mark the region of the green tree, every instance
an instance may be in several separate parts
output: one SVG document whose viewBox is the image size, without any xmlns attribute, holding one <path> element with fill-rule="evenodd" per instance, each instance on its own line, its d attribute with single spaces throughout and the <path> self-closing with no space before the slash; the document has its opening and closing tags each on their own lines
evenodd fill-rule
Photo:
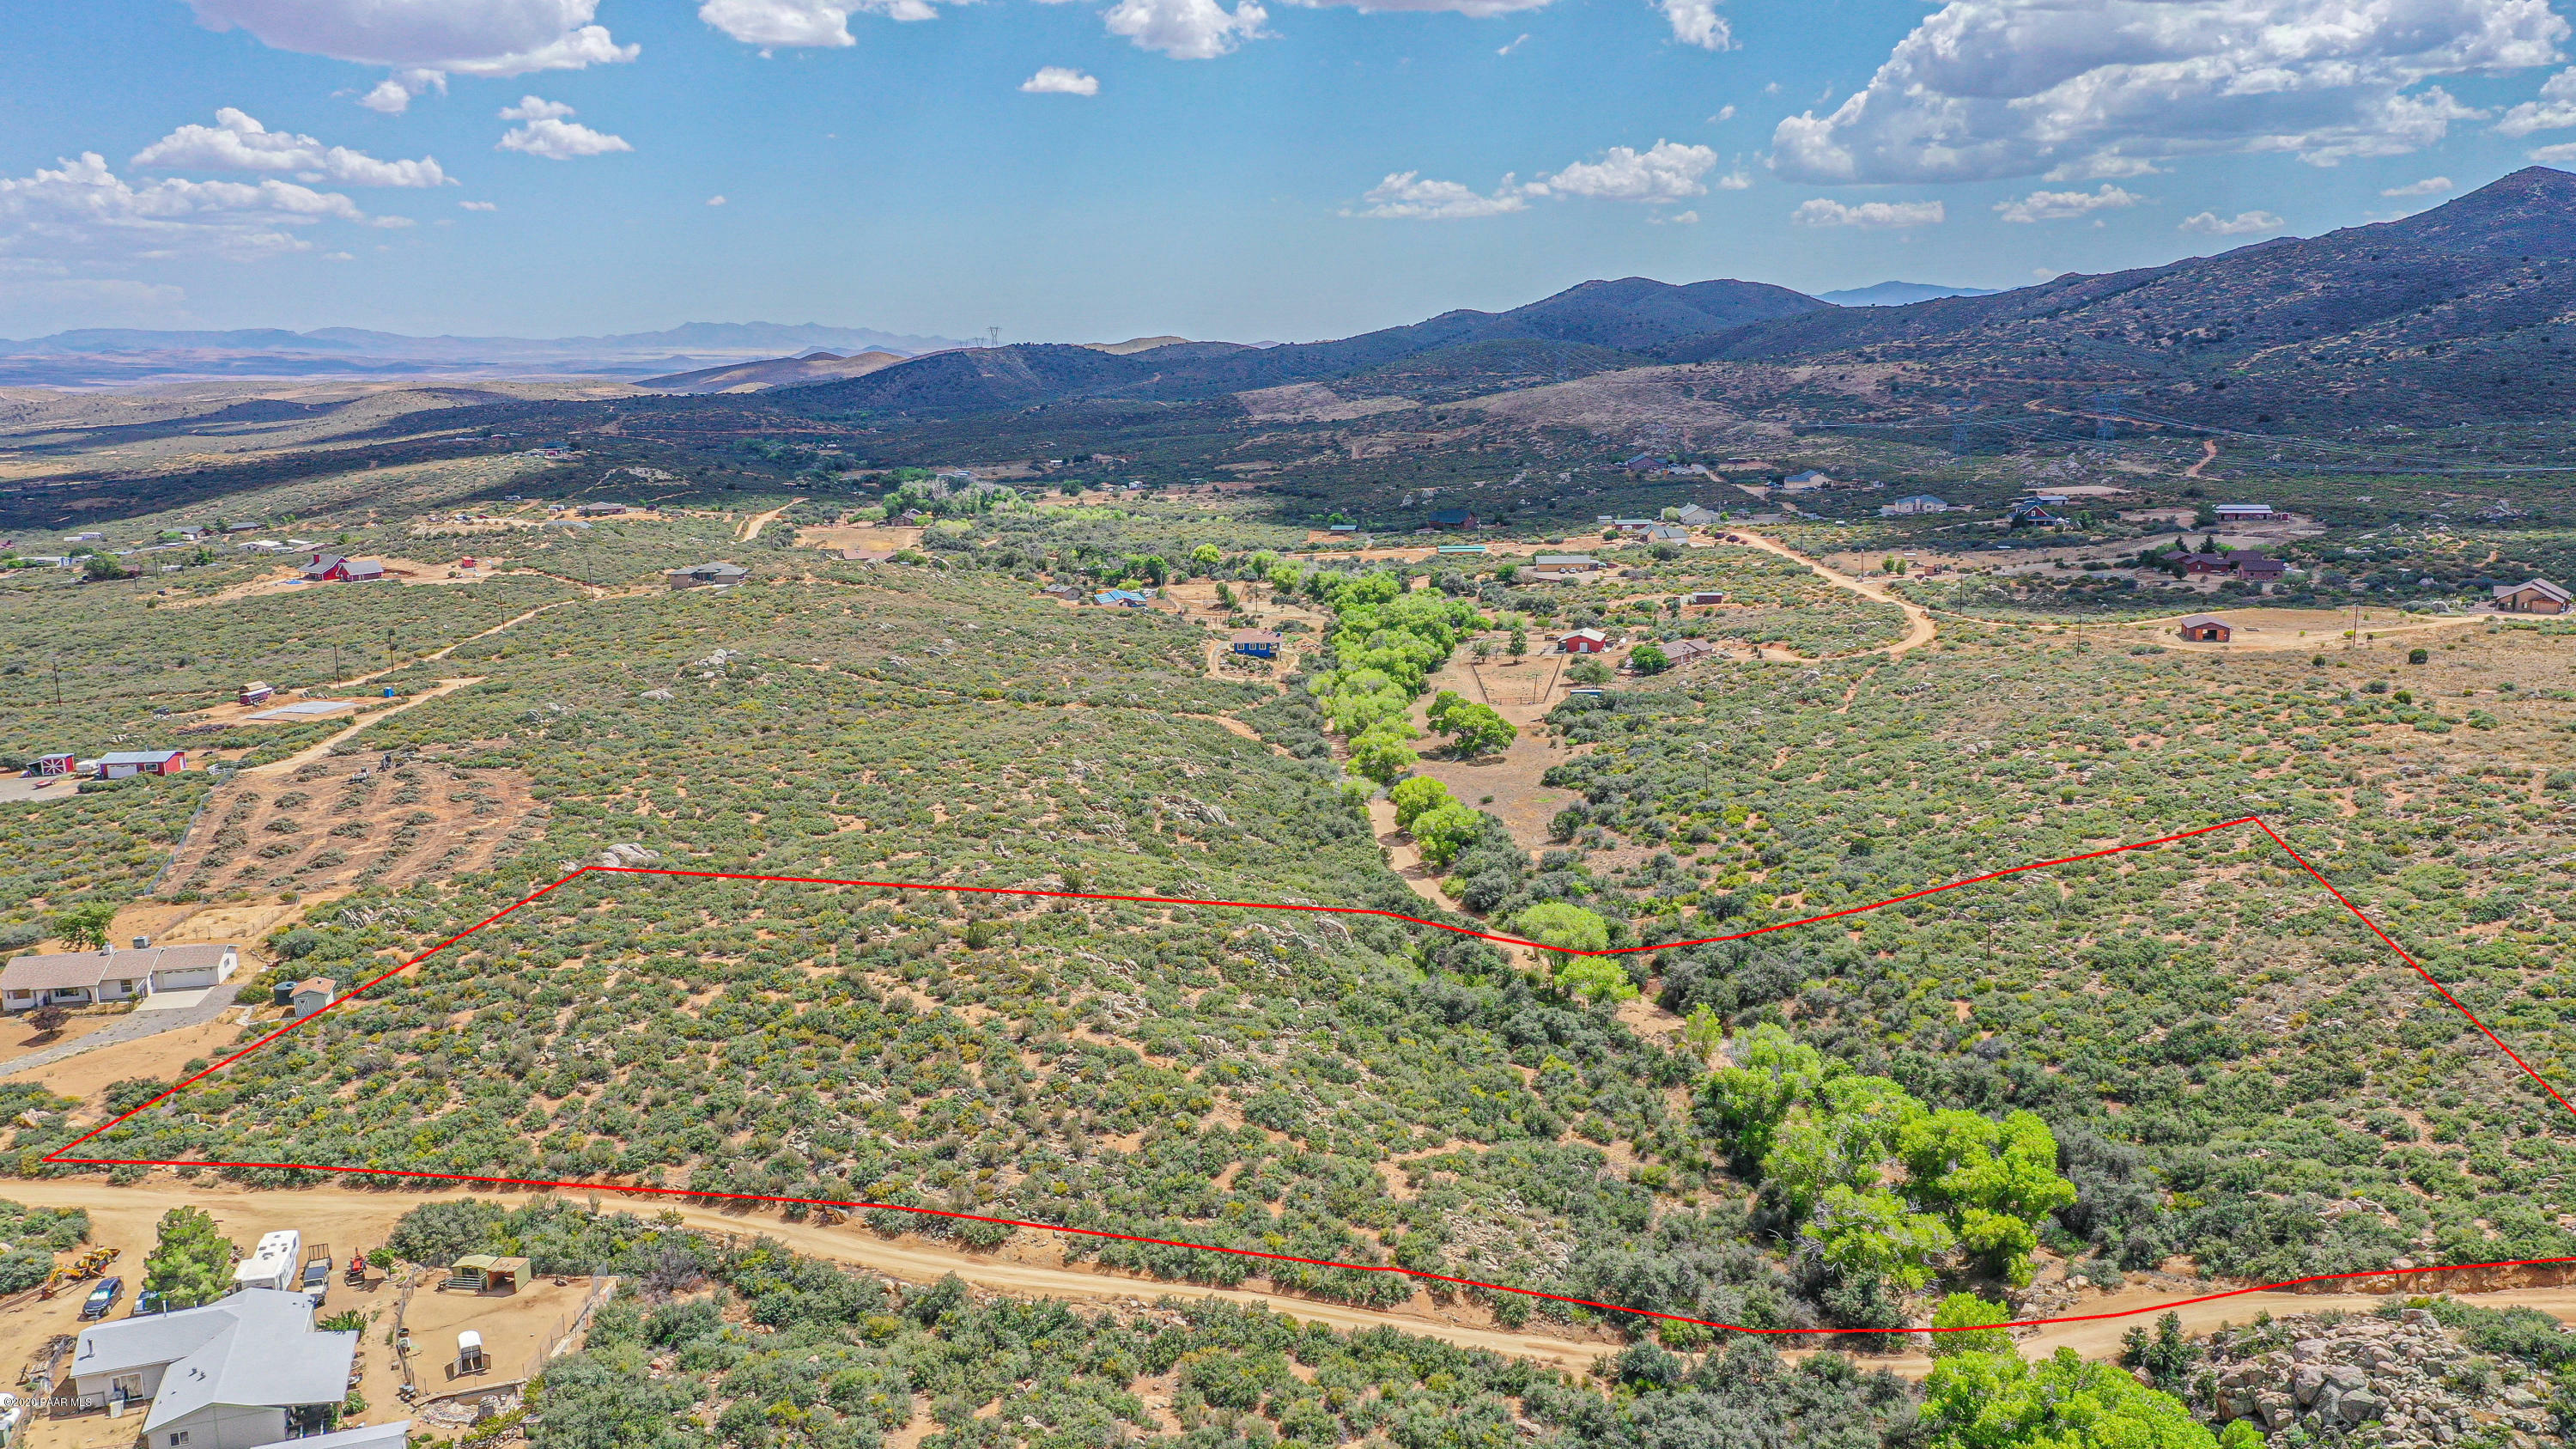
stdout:
<svg viewBox="0 0 2576 1449">
<path fill-rule="evenodd" d="M 85 578 L 92 581 L 108 581 L 123 577 L 124 567 L 112 556 L 99 553 L 91 553 L 84 559 L 82 567 Z"/>
<path fill-rule="evenodd" d="M 1189 557 L 1193 566 L 1201 572 L 1213 569 L 1222 561 L 1222 552 L 1213 543 L 1202 543 L 1192 550 Z"/>
<path fill-rule="evenodd" d="M 1638 997 L 1639 990 L 1624 968 L 1612 959 L 1596 956 L 1567 955 L 1562 958 L 1553 980 L 1560 989 L 1591 1004 L 1616 1004 Z"/>
<path fill-rule="evenodd" d="M 1588 685 L 1597 685 L 1605 683 L 1612 677 L 1607 665 L 1597 658 L 1586 657 L 1579 660 L 1569 667 L 1567 672 L 1569 679 L 1577 683 Z"/>
<path fill-rule="evenodd" d="M 1424 813 L 1454 799 L 1447 786 L 1439 780 L 1426 776 L 1416 776 L 1399 781 L 1389 789 L 1388 796 L 1394 806 L 1398 828 L 1410 831 L 1416 819 Z"/>
<path fill-rule="evenodd" d="M 1639 673 L 1649 675 L 1658 674 L 1670 667 L 1669 657 L 1653 642 L 1638 644 L 1628 655 L 1628 665 Z"/>
<path fill-rule="evenodd" d="M 1725 1039 L 1725 1021 L 1704 1001 L 1696 1006 L 1685 1021 L 1681 1034 L 1682 1041 L 1704 1062 L 1711 1060 Z"/>
<path fill-rule="evenodd" d="M 1484 816 L 1454 799 L 1442 803 L 1417 816 L 1410 829 L 1424 862 L 1436 870 L 1445 870 L 1482 830 Z"/>
<path fill-rule="evenodd" d="M 1461 701 L 1447 712 L 1437 726 L 1441 733 L 1451 738 L 1455 752 L 1463 758 L 1486 754 L 1508 747 L 1517 736 L 1517 730 L 1490 707 L 1482 704 Z"/>
<path fill-rule="evenodd" d="M 2194 1420 L 2180 1399 L 2139 1385 L 2128 1373 L 2112 1365 L 2085 1362 L 2070 1349 L 2063 1348 L 2035 1365 L 2002 1353 L 1963 1353 L 1942 1358 L 1927 1377 L 1920 1420 L 1928 1449 L 2190 1449 L 2218 1449 L 2217 1436 Z"/>
<path fill-rule="evenodd" d="M 1970 1352 L 2010 1353 L 2014 1351 L 2010 1330 L 1985 1327 L 2010 1321 L 2007 1309 L 1970 1293 L 1958 1292 L 1947 1295 L 1936 1308 L 1930 1325 L 1937 1331 L 1929 1336 L 1931 1356 L 1939 1358 Z"/>
<path fill-rule="evenodd" d="M 1909 1291 L 1919 1291 L 1931 1281 L 1930 1260 L 1953 1249 L 1957 1243 L 1947 1224 L 1937 1215 L 1907 1212 L 1905 1202 L 1886 1190 L 1861 1190 L 1840 1182 L 1827 1189 L 1815 1204 L 1814 1218 L 1804 1231 L 1821 1249 L 1821 1256 L 1845 1282 L 1880 1278 Z"/>
<path fill-rule="evenodd" d="M 1389 716 L 1371 724 L 1351 741 L 1350 764 L 1352 771 L 1382 786 L 1390 785 L 1420 760 L 1406 742 L 1415 732 L 1400 716 Z"/>
<path fill-rule="evenodd" d="M 1789 1112 L 1810 1097 L 1838 1067 L 1776 1024 L 1763 1023 L 1740 1038 L 1731 1054 L 1736 1065 L 1715 1072 L 1701 1085 L 1695 1119 L 1725 1141 L 1736 1156 L 1757 1162 L 1767 1157 Z"/>
<path fill-rule="evenodd" d="M 2132 1325 L 2126 1332 L 2118 1362 L 2124 1367 L 2145 1372 L 2158 1389 L 2178 1393 L 2185 1389 L 2204 1358 L 2202 1347 L 2183 1332 L 2178 1313 L 2168 1312 L 2159 1318 L 2152 1336 L 2144 1325 Z"/>
<path fill-rule="evenodd" d="M 1515 625 L 1510 632 L 1507 650 L 1510 656 L 1517 659 L 1526 656 L 1528 649 L 1528 637 L 1524 628 Z"/>
<path fill-rule="evenodd" d="M 1763 1165 L 1766 1175 L 1779 1182 L 1788 1197 L 1793 1215 L 1805 1216 L 1836 1186 L 1864 1190 L 1879 1181 L 1906 1125 L 1924 1115 L 1924 1106 L 1890 1078 L 1846 1075 L 1829 1078 L 1818 1087 L 1811 1102 L 1791 1111 Z"/>
<path fill-rule="evenodd" d="M 1525 907 L 1513 918 L 1512 929 L 1523 937 L 1559 950 L 1600 950 L 1608 947 L 1608 929 L 1605 919 L 1592 910 L 1560 901 L 1545 901 Z"/>
<path fill-rule="evenodd" d="M 112 903 L 96 902 L 59 911 L 56 916 L 57 934 L 74 949 L 97 950 L 105 948 L 117 908 Z"/>
<path fill-rule="evenodd" d="M 212 1302 L 229 1289 L 234 1248 L 206 1211 L 192 1207 L 171 1208 L 159 1221 L 157 1243 L 145 1263 L 144 1286 L 171 1309 L 193 1308 Z"/>
</svg>

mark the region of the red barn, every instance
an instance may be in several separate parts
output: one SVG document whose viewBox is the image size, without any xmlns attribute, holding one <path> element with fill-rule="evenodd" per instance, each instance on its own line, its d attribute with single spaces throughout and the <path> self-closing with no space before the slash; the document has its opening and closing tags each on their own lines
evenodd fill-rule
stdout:
<svg viewBox="0 0 2576 1449">
<path fill-rule="evenodd" d="M 1607 635 L 1597 628 L 1584 628 L 1559 637 L 1558 644 L 1563 652 L 1571 654 L 1597 654 L 1605 651 L 1609 643 Z"/>
</svg>

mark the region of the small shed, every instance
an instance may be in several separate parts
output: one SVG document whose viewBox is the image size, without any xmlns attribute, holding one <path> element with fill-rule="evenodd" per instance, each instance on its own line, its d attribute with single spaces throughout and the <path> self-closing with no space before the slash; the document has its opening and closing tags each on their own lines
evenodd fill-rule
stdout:
<svg viewBox="0 0 2576 1449">
<path fill-rule="evenodd" d="M 2535 578 L 2519 585 L 2502 585 L 2493 587 L 2493 602 L 2498 610 L 2508 612 L 2556 615 L 2569 611 L 2572 596 L 2569 591 L 2547 580 Z"/>
<path fill-rule="evenodd" d="M 185 772 L 187 753 L 183 750 L 112 751 L 98 759 L 98 779 L 119 779 L 141 774 L 167 775 Z"/>
<path fill-rule="evenodd" d="M 311 1016 L 326 1007 L 338 994 L 336 981 L 329 978 L 312 978 L 295 984 L 289 995 L 289 1004 L 294 1015 L 299 1018 Z"/>
<path fill-rule="evenodd" d="M 1725 601 L 1724 592 L 1715 590 L 1699 590 L 1685 595 L 1683 601 L 1686 606 L 1709 606 L 1721 604 Z"/>
<path fill-rule="evenodd" d="M 1557 642 L 1562 651 L 1569 654 L 1599 654 L 1607 649 L 1609 641 L 1604 631 L 1596 628 L 1583 628 L 1561 636 Z"/>
<path fill-rule="evenodd" d="M 38 756 L 31 768 L 32 774 L 42 777 L 66 776 L 74 773 L 76 768 L 76 755 L 71 752 L 53 752 Z"/>
<path fill-rule="evenodd" d="M 1281 640 L 1280 634 L 1267 630 L 1248 628 L 1236 632 L 1230 639 L 1231 653 L 1265 659 L 1274 659 Z"/>
<path fill-rule="evenodd" d="M 446 1287 L 481 1292 L 513 1293 L 531 1279 L 530 1260 L 524 1257 L 504 1257 L 487 1254 L 471 1254 L 454 1261 Z"/>
<path fill-rule="evenodd" d="M 458 1335 L 458 1345 L 454 1371 L 460 1375 L 480 1373 L 489 1370 L 489 1360 L 480 1333 L 474 1330 L 461 1330 Z"/>
<path fill-rule="evenodd" d="M 2232 626 L 2217 616 L 2204 614 L 2185 618 L 2178 627 L 2182 639 L 2195 642 L 2229 642 L 2232 635 Z"/>
<path fill-rule="evenodd" d="M 268 682 L 254 681 L 242 686 L 237 698 L 239 704 L 246 706 L 264 703 L 273 696 L 273 688 Z"/>
</svg>

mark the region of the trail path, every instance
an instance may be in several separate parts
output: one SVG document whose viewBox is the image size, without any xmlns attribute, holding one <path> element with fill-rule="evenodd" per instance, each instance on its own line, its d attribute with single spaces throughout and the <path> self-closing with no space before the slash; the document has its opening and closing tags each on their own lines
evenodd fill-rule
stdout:
<svg viewBox="0 0 2576 1449">
<path fill-rule="evenodd" d="M 767 1235 L 800 1252 L 921 1283 L 952 1273 L 976 1288 L 1013 1295 L 1093 1302 L 1215 1298 L 1243 1305 L 1264 1304 L 1296 1318 L 1346 1331 L 1385 1327 L 1580 1373 L 1620 1346 L 1611 1336 L 1512 1330 L 1456 1321 L 1463 1311 L 1443 1308 L 1422 1294 L 1400 1309 L 1372 1310 L 1279 1294 L 1163 1281 L 1086 1268 L 1021 1262 L 907 1237 L 887 1240 L 854 1223 L 831 1227 L 782 1221 L 771 1215 L 726 1212 L 670 1200 L 630 1206 L 646 1214 L 670 1208 L 697 1230 Z M 253 1191 L 209 1180 L 186 1184 L 158 1172 L 147 1183 L 111 1188 L 95 1178 L 32 1179 L 9 1182 L 6 1197 L 38 1206 L 86 1208 L 93 1216 L 95 1241 L 130 1244 L 129 1257 L 139 1257 L 161 1212 L 191 1205 L 212 1211 L 237 1238 L 269 1227 L 300 1226 L 309 1240 L 375 1245 L 386 1241 L 398 1216 L 424 1198 L 334 1187 Z M 2175 1309 L 2187 1330 L 2203 1333 L 2224 1321 L 2247 1323 L 2259 1310 L 2283 1317 L 2326 1310 L 2365 1311 L 2387 1300 L 2372 1295 L 2264 1293 Z M 2151 1320 L 2135 1318 L 2047 1326 L 2018 1341 L 2024 1357 L 2042 1356 L 2064 1346 L 2094 1360 L 2112 1357 L 2129 1326 Z M 2576 1324 L 2576 1287 L 2545 1287 L 2456 1295 L 2489 1307 L 2530 1306 Z M 1868 1355 L 1861 1362 L 1916 1379 L 1929 1371 L 1930 1359 L 1916 1354 Z M 2160 1299 L 2154 1290 L 2137 1290 L 2085 1303 L 2085 1312 L 2106 1312 L 2152 1305 Z M 484 1194 L 509 1203 L 515 1194 Z"/>
<path fill-rule="evenodd" d="M 2188 479 L 2200 479 L 2203 469 L 2217 458 L 2219 451 L 2219 445 L 2215 439 L 2206 438 L 2202 440 L 2203 456 L 2187 468 L 2183 476 Z"/>
<path fill-rule="evenodd" d="M 378 711 L 283 759 L 248 769 L 243 773 L 266 776 L 288 774 L 315 760 L 326 756 L 334 746 L 381 722 L 430 700 L 482 681 L 486 676 L 442 679 L 438 685 L 410 696 L 390 708 Z"/>
<path fill-rule="evenodd" d="M 1906 637 L 1894 643 L 1832 657 L 1851 658 L 1872 655 L 1901 656 L 1936 640 L 1938 630 L 1932 614 L 1919 604 L 1835 569 L 1817 559 L 1798 552 L 1760 534 L 1737 526 L 1731 530 L 1748 544 L 1802 565 L 1829 583 L 1868 599 L 1900 608 L 1910 624 Z"/>
<path fill-rule="evenodd" d="M 738 541 L 748 542 L 756 540 L 763 529 L 790 508 L 806 500 L 800 497 L 790 499 L 788 503 L 764 513 L 755 515 L 748 519 L 743 529 L 738 536 Z"/>
</svg>

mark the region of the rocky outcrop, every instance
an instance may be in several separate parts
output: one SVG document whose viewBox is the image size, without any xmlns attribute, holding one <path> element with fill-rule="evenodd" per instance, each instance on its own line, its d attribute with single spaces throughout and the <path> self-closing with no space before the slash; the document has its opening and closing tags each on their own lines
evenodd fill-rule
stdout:
<svg viewBox="0 0 2576 1449">
<path fill-rule="evenodd" d="M 2478 1355 L 2455 1339 L 2423 1308 L 2405 1308 L 2394 1313 L 2285 1319 L 2212 1336 L 2207 1407 L 2221 1424 L 2245 1419 L 2271 1435 L 2302 1428 L 2308 1437 L 2335 1437 L 2395 1449 L 2433 1449 L 2474 1439 L 2508 1436 L 2515 1449 L 2536 1449 L 2559 1442 L 2546 1403 L 2548 1385 L 2519 1360 Z"/>
</svg>

